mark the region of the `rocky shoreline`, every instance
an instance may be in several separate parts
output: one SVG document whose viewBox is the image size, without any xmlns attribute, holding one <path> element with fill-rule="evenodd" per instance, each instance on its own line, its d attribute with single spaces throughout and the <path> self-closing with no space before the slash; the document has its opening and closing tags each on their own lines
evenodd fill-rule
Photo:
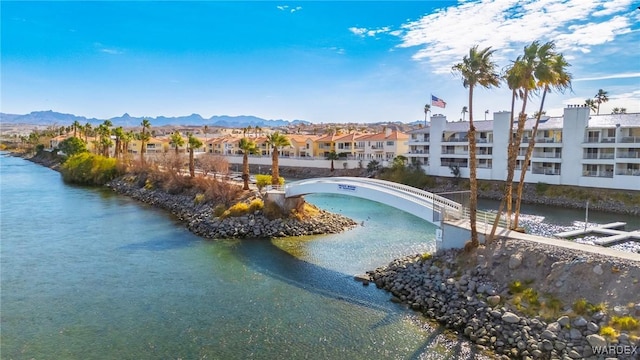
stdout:
<svg viewBox="0 0 640 360">
<path fill-rule="evenodd" d="M 222 218 L 214 217 L 212 205 L 207 203 L 196 203 L 193 196 L 183 195 L 171 195 L 162 190 L 139 187 L 136 182 L 127 181 L 125 176 L 111 181 L 106 185 L 117 193 L 128 196 L 137 200 L 169 211 L 186 224 L 187 228 L 196 235 L 209 239 L 286 237 L 338 233 L 357 225 L 354 221 L 346 217 L 319 209 L 317 216 L 300 220 L 293 218 L 285 218 L 269 219 L 259 210 L 243 216 Z"/>
<path fill-rule="evenodd" d="M 612 336 L 606 336 L 603 329 L 610 325 L 614 317 L 632 316 L 637 320 L 640 315 L 640 261 L 628 261 L 509 239 L 502 239 L 493 244 L 470 253 L 452 250 L 431 255 L 415 255 L 395 260 L 388 265 L 368 272 L 364 282 L 370 281 L 392 294 L 391 301 L 402 303 L 476 343 L 481 348 L 488 349 L 504 359 L 636 359 L 640 358 L 640 328 L 629 331 L 623 330 Z M 522 293 L 514 293 L 513 285 L 516 281 L 528 283 L 526 293 L 545 305 L 524 302 Z M 606 304 L 606 307 L 590 307 L 591 311 L 575 307 L 581 304 Z M 611 349 L 615 348 L 614 352 L 594 354 L 599 349 Z M 550 312 L 551 305 L 558 306 L 557 312 Z"/>
</svg>

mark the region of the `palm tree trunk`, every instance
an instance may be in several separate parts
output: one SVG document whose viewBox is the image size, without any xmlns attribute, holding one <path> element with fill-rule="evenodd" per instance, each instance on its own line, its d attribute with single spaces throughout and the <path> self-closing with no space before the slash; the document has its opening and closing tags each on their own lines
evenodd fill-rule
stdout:
<svg viewBox="0 0 640 360">
<path fill-rule="evenodd" d="M 536 121 L 533 127 L 531 137 L 528 144 L 527 150 L 521 172 L 520 179 L 517 189 L 516 202 L 515 207 L 514 228 L 518 228 L 518 223 L 519 217 L 521 200 L 524 186 L 524 182 L 529 162 L 532 156 L 535 144 L 535 138 L 539 124 L 542 113 L 543 108 L 548 87 L 545 87 L 543 91 L 540 107 L 536 119 Z"/>
<path fill-rule="evenodd" d="M 194 154 L 194 150 L 191 146 L 189 149 L 189 167 L 190 175 L 192 178 L 195 177 L 195 167 Z"/>
<path fill-rule="evenodd" d="M 508 195 L 507 208 L 507 227 L 512 229 L 513 227 L 511 223 L 513 202 L 512 198 L 513 184 L 513 179 L 515 171 L 515 166 L 517 162 L 517 158 L 524 132 L 525 124 L 527 118 L 526 113 L 526 108 L 529 90 L 525 87 L 523 98 L 523 102 L 521 111 L 518 116 L 518 125 L 516 134 L 515 143 L 513 149 L 513 172 L 507 182 L 508 192 L 507 197 Z"/>
<path fill-rule="evenodd" d="M 494 220 L 491 231 L 489 235 L 485 240 L 485 244 L 489 244 L 493 241 L 495 236 L 495 232 L 497 231 L 497 227 L 499 223 L 501 215 L 503 212 L 505 204 L 505 199 L 504 197 L 500 203 L 496 218 Z"/>
<path fill-rule="evenodd" d="M 479 246 L 477 227 L 476 221 L 477 219 L 477 185 L 476 162 L 476 149 L 475 128 L 473 122 L 473 107 L 472 103 L 473 97 L 473 86 L 469 86 L 469 110 L 470 114 L 468 138 L 469 144 L 469 150 L 470 162 L 469 166 L 470 170 L 470 198 L 469 202 L 470 214 L 471 238 L 472 245 L 475 247 Z"/>
<path fill-rule="evenodd" d="M 274 146 L 272 150 L 272 185 L 279 185 L 279 172 L 278 155 L 278 151 L 277 147 Z"/>
<path fill-rule="evenodd" d="M 243 172 L 242 176 L 244 184 L 243 185 L 243 190 L 249 190 L 249 172 L 248 155 L 247 150 L 243 150 Z"/>
</svg>

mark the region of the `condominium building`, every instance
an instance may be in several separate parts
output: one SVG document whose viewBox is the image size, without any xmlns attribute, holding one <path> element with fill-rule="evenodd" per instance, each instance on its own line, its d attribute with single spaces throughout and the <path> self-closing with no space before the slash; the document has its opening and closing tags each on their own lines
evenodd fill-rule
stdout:
<svg viewBox="0 0 640 360">
<path fill-rule="evenodd" d="M 570 106 L 564 109 L 563 117 L 542 117 L 535 138 L 535 146 L 525 179 L 526 182 L 617 189 L 640 190 L 640 114 L 590 115 L 589 108 L 582 106 Z M 410 132 L 408 142 L 409 150 L 405 155 L 411 162 L 420 164 L 427 174 L 452 177 L 452 167 L 458 167 L 462 177 L 469 177 L 468 122 L 448 122 L 443 115 L 434 115 L 427 127 Z M 507 149 L 509 137 L 516 132 L 517 120 L 514 129 L 509 129 L 510 112 L 496 112 L 493 120 L 475 121 L 477 150 L 477 175 L 479 179 L 494 180 L 505 180 L 507 171 Z M 519 177 L 535 119 L 527 119 L 523 139 L 517 159 L 516 182 Z"/>
</svg>

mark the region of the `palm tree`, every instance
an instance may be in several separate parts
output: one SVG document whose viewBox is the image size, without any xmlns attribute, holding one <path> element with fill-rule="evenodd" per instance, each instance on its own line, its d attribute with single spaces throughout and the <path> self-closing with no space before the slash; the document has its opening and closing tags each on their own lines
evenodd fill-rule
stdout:
<svg viewBox="0 0 640 360">
<path fill-rule="evenodd" d="M 594 112 L 597 110 L 598 106 L 596 103 L 596 101 L 594 99 L 588 98 L 589 99 L 585 99 L 585 103 L 584 105 L 590 108 L 590 110 Z"/>
<path fill-rule="evenodd" d="M 596 103 L 597 103 L 597 115 L 599 115 L 600 104 L 603 103 L 608 102 L 609 98 L 608 97 L 608 92 L 602 89 L 599 89 L 597 94 L 596 94 L 594 98 Z"/>
<path fill-rule="evenodd" d="M 122 127 L 121 126 L 112 130 L 112 134 L 113 134 L 115 138 L 115 143 L 114 156 L 117 160 L 120 157 L 123 152 L 122 139 L 124 135 L 124 131 Z"/>
<path fill-rule="evenodd" d="M 205 147 L 208 142 L 208 139 L 207 135 L 209 128 L 207 125 L 204 125 L 203 130 L 205 137 Z M 205 152 L 207 152 L 206 150 Z"/>
<path fill-rule="evenodd" d="M 249 168 L 248 155 L 256 153 L 258 149 L 254 141 L 247 138 L 242 138 L 239 142 L 239 147 L 241 151 L 242 149 L 243 155 L 243 171 L 242 178 L 244 183 L 243 190 L 249 190 Z"/>
<path fill-rule="evenodd" d="M 256 138 L 258 137 L 259 133 L 260 131 L 261 133 L 262 129 L 261 127 L 256 125 L 254 128 Z"/>
<path fill-rule="evenodd" d="M 278 148 L 291 145 L 289 139 L 285 135 L 275 132 L 267 136 L 266 144 L 272 148 L 272 185 L 279 185 L 279 181 Z"/>
<path fill-rule="evenodd" d="M 427 115 L 429 111 L 430 113 L 430 109 L 431 105 L 430 104 L 426 104 L 424 107 L 425 118 L 425 122 L 424 126 L 426 127 L 427 123 Z"/>
<path fill-rule="evenodd" d="M 197 138 L 191 134 L 189 134 L 188 137 L 189 159 L 189 169 L 191 178 L 195 177 L 195 168 L 194 149 L 196 149 L 202 147 L 203 143 Z"/>
<path fill-rule="evenodd" d="M 543 46 L 539 48 L 538 56 L 538 63 L 534 72 L 537 82 L 538 87 L 543 89 L 541 102 L 528 144 L 527 150 L 521 172 L 517 191 L 515 209 L 514 228 L 518 227 L 521 200 L 524 187 L 524 182 L 528 165 L 532 156 L 535 144 L 535 138 L 543 110 L 546 95 L 552 87 L 561 92 L 571 87 L 571 74 L 566 71 L 566 68 L 570 66 L 562 54 L 555 54 L 555 44 L 551 41 L 549 46 Z"/>
<path fill-rule="evenodd" d="M 334 165 L 334 160 L 338 160 L 339 158 L 338 154 L 334 151 L 336 150 L 331 150 L 327 155 L 327 160 L 329 160 L 331 161 L 330 170 L 332 172 L 335 170 Z"/>
<path fill-rule="evenodd" d="M 178 155 L 179 153 L 179 147 L 185 145 L 185 142 L 179 131 L 175 131 L 171 134 L 170 139 L 170 143 L 175 146 L 175 154 Z"/>
<path fill-rule="evenodd" d="M 74 134 L 74 135 L 72 136 L 77 137 L 77 133 L 81 126 L 81 125 L 77 120 L 72 123 L 72 126 Z"/>
<path fill-rule="evenodd" d="M 468 55 L 464 56 L 462 62 L 457 64 L 452 67 L 453 72 L 459 74 L 463 81 L 463 86 L 469 89 L 469 129 L 468 133 L 470 160 L 470 200 L 469 204 L 470 210 L 471 240 L 472 246 L 477 247 L 479 244 L 476 224 L 477 210 L 477 199 L 476 150 L 475 127 L 473 123 L 473 91 L 475 86 L 479 85 L 486 88 L 499 85 L 500 78 L 496 71 L 496 64 L 490 59 L 495 50 L 491 50 L 491 46 L 479 51 L 477 45 L 471 48 Z"/>
<path fill-rule="evenodd" d="M 510 226 L 513 202 L 513 180 L 517 163 L 517 156 L 521 145 L 524 132 L 526 119 L 526 107 L 529 96 L 529 92 L 536 89 L 536 84 L 533 72 L 534 72 L 537 53 L 540 47 L 539 42 L 535 41 L 530 45 L 525 47 L 523 55 L 516 58 L 516 59 L 507 70 L 505 76 L 506 81 L 512 91 L 512 101 L 511 108 L 510 129 L 513 129 L 515 102 L 518 98 L 523 99 L 522 108 L 518 116 L 518 122 L 515 136 L 512 136 L 508 149 L 508 160 L 504 199 L 506 205 L 507 223 Z M 499 211 L 496 218 L 490 239 L 493 237 L 501 212 Z"/>
<path fill-rule="evenodd" d="M 468 111 L 468 110 L 467 106 L 463 106 L 462 109 L 461 113 L 462 115 L 462 121 L 465 121 L 466 115 L 466 114 Z"/>
<path fill-rule="evenodd" d="M 142 132 L 140 133 L 138 137 L 141 142 L 141 163 L 144 164 L 144 155 L 146 151 L 146 143 L 150 140 L 151 136 L 150 132 L 151 124 L 149 120 L 147 119 L 143 119 L 141 123 L 142 128 Z"/>
<path fill-rule="evenodd" d="M 92 126 L 88 121 L 84 126 L 85 143 L 89 144 L 88 143 L 88 137 L 91 132 L 92 128 Z"/>
</svg>

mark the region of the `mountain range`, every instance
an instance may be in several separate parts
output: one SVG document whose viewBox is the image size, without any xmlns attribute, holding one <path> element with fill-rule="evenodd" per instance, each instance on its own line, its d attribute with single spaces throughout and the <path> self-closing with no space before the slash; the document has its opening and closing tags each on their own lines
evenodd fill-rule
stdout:
<svg viewBox="0 0 640 360">
<path fill-rule="evenodd" d="M 198 114 L 192 114 L 188 116 L 170 117 L 161 116 L 155 117 L 133 117 L 126 113 L 119 117 L 110 118 L 109 120 L 116 126 L 130 127 L 139 126 L 143 119 L 149 120 L 153 126 L 157 127 L 170 125 L 179 126 L 187 126 L 191 125 L 196 126 L 210 126 L 230 128 L 243 128 L 248 126 L 271 127 L 278 127 L 303 124 L 312 124 L 304 120 L 270 120 L 264 119 L 254 116 L 248 116 L 244 115 L 238 116 L 217 115 L 207 119 Z M 23 115 L 0 113 L 0 123 L 9 124 L 50 125 L 67 126 L 76 121 L 83 125 L 89 123 L 96 125 L 102 123 L 105 119 L 88 118 L 71 114 L 60 113 L 50 110 L 48 111 L 36 111 Z"/>
</svg>

